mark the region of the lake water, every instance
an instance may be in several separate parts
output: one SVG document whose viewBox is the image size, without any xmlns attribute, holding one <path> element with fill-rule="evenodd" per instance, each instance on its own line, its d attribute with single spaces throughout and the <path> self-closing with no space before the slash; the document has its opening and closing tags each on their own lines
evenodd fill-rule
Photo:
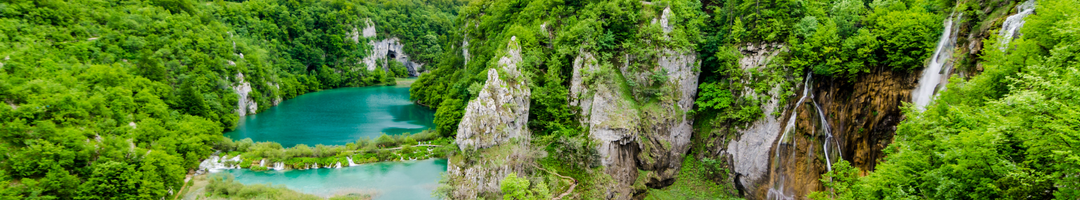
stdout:
<svg viewBox="0 0 1080 200">
<path fill-rule="evenodd" d="M 409 88 L 400 86 L 380 86 L 336 89 L 305 94 L 289 100 L 255 115 L 243 117 L 235 130 L 224 135 L 235 140 L 250 138 L 256 141 L 271 141 L 280 143 L 287 148 L 301 143 L 312 146 L 317 144 L 332 145 L 343 145 L 363 137 L 374 138 L 383 133 L 389 134 L 416 133 L 433 127 L 434 111 L 415 104 L 409 100 Z M 375 199 L 433 199 L 430 194 L 437 187 L 440 176 L 447 168 L 446 159 L 431 159 L 418 161 L 372 163 L 350 167 L 322 169 L 254 172 L 246 169 L 235 169 L 222 172 L 234 175 L 239 182 L 245 184 L 264 184 L 283 185 L 296 191 L 325 197 L 351 193 L 375 194 Z"/>
<path fill-rule="evenodd" d="M 388 134 L 417 133 L 433 127 L 434 111 L 416 104 L 409 100 L 409 87 L 391 86 L 378 86 L 334 89 L 305 94 L 283 102 L 276 106 L 255 115 L 251 115 L 241 118 L 236 129 L 224 135 L 235 140 L 250 138 L 257 142 L 272 141 L 280 143 L 285 147 L 291 147 L 297 144 L 305 144 L 311 146 L 318 144 L 331 145 L 342 145 L 353 142 L 362 137 L 375 138 L 384 133 Z"/>
<path fill-rule="evenodd" d="M 393 200 L 400 199 L 435 199 L 430 195 L 438 185 L 440 173 L 446 171 L 447 163 L 446 159 L 430 159 L 428 160 L 397 162 L 385 162 L 359 165 L 351 167 L 319 169 L 256 172 L 251 170 L 241 169 L 226 170 L 222 173 L 229 173 L 235 176 L 237 181 L 244 184 L 264 184 L 283 185 L 295 191 L 326 197 L 354 193 L 375 194 L 375 199 Z"/>
</svg>

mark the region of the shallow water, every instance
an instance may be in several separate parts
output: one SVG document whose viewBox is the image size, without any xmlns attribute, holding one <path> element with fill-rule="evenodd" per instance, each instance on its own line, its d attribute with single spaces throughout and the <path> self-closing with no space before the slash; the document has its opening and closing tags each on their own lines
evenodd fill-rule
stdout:
<svg viewBox="0 0 1080 200">
<path fill-rule="evenodd" d="M 355 141 L 361 137 L 376 138 L 382 133 L 390 134 L 415 133 L 434 127 L 433 121 L 434 111 L 415 104 L 409 100 L 409 87 L 379 86 L 375 87 L 342 88 L 305 94 L 289 100 L 255 115 L 241 117 L 236 130 L 228 132 L 224 135 L 235 140 L 250 138 L 257 142 L 264 141 L 272 141 L 280 143 L 285 147 L 291 147 L 301 143 L 311 146 L 318 144 L 331 145 L 341 145 Z"/>
<path fill-rule="evenodd" d="M 351 167 L 302 170 L 272 171 L 257 172 L 244 169 L 227 170 L 223 172 L 234 175 L 239 182 L 245 184 L 272 184 L 276 186 L 283 185 L 288 188 L 296 191 L 325 197 L 355 193 L 374 194 L 376 199 L 384 200 L 405 199 L 434 199 L 431 194 L 437 186 L 440 173 L 446 171 L 447 163 L 446 159 L 431 159 L 427 160 L 398 162 L 385 162 L 359 165 Z"/>
<path fill-rule="evenodd" d="M 434 111 L 415 104 L 409 100 L 409 87 L 395 86 L 378 86 L 327 90 L 298 96 L 257 114 L 242 117 L 236 129 L 224 135 L 235 140 L 250 138 L 256 141 L 272 141 L 290 147 L 300 144 L 312 146 L 319 144 L 330 145 L 343 145 L 363 137 L 374 138 L 383 133 L 391 134 L 416 133 L 433 127 Z M 219 172 L 232 174 L 238 182 L 245 184 L 263 184 L 282 185 L 296 191 L 326 197 L 351 193 L 374 194 L 375 199 L 435 199 L 430 195 L 437 186 L 441 174 L 447 170 L 446 159 L 430 159 L 417 161 L 371 163 L 349 167 L 257 172 L 245 169 L 232 169 Z"/>
</svg>

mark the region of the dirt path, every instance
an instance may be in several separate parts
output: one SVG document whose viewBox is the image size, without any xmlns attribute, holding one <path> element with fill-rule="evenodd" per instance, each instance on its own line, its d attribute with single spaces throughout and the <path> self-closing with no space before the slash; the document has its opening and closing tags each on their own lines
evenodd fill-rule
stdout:
<svg viewBox="0 0 1080 200">
<path fill-rule="evenodd" d="M 571 193 L 574 190 L 578 183 L 577 180 L 571 177 L 565 176 L 559 174 L 538 166 L 536 166 L 537 168 L 554 175 L 564 179 L 569 179 L 569 180 L 572 184 L 565 192 L 561 194 L 554 198 L 552 199 L 555 200 L 560 200 Z"/>
</svg>

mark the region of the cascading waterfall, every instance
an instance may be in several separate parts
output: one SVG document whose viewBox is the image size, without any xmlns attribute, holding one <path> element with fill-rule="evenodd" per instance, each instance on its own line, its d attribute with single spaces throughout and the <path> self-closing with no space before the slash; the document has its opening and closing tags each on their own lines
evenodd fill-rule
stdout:
<svg viewBox="0 0 1080 200">
<path fill-rule="evenodd" d="M 795 156 L 797 145 L 794 134 L 798 115 L 798 108 L 804 103 L 807 98 L 810 98 L 810 102 L 817 112 L 820 122 L 820 127 L 825 133 L 825 139 L 822 145 L 822 151 L 825 156 L 825 161 L 828 171 L 832 170 L 831 164 L 835 160 L 830 156 L 832 152 L 836 152 L 842 158 L 839 144 L 831 132 L 831 128 L 823 111 L 816 102 L 812 93 L 813 88 L 810 83 L 812 79 L 812 74 L 808 73 L 805 80 L 803 94 L 792 110 L 792 112 L 784 129 L 775 151 L 776 153 L 774 169 L 775 174 L 779 176 L 767 193 L 767 199 L 796 199 L 794 194 L 788 195 L 785 191 L 785 185 L 786 180 L 785 169 L 783 166 L 784 160 L 780 151 L 783 145 L 790 145 L 791 153 L 787 160 L 791 163 L 796 163 Z M 829 146 L 835 146 L 835 149 L 830 150 Z"/>
<path fill-rule="evenodd" d="M 352 158 L 350 157 L 352 156 L 347 156 L 346 158 L 348 162 L 348 166 L 350 167 L 358 165 L 356 164 L 355 164 Z"/>
<path fill-rule="evenodd" d="M 944 30 L 932 58 L 930 63 L 923 71 L 916 88 L 912 93 L 912 101 L 915 105 L 917 109 L 922 110 L 929 104 L 940 86 L 944 86 L 949 76 L 945 75 L 951 67 L 951 58 L 956 41 L 956 35 L 953 31 L 955 30 L 954 23 L 954 16 L 956 21 L 961 21 L 962 13 L 958 14 L 954 13 L 944 21 Z"/>
<path fill-rule="evenodd" d="M 793 136 L 789 142 L 788 135 L 793 132 L 797 117 L 797 111 L 800 105 L 802 105 L 805 100 L 808 96 L 810 89 L 809 81 L 812 77 L 812 73 L 808 73 L 805 80 L 803 93 L 801 98 L 797 102 L 792 110 L 792 112 L 774 151 L 776 153 L 774 169 L 775 174 L 779 175 L 779 181 L 774 182 L 773 186 L 767 190 L 767 199 L 795 199 L 794 194 L 790 195 L 785 195 L 785 186 L 784 184 L 786 177 L 782 171 L 784 171 L 782 165 L 781 146 L 785 144 L 792 145 L 796 145 Z M 792 155 L 788 157 L 794 160 L 794 151 L 791 151 Z"/>
<path fill-rule="evenodd" d="M 274 170 L 280 171 L 285 169 L 285 166 L 283 162 L 275 162 L 272 168 Z"/>
<path fill-rule="evenodd" d="M 213 173 L 219 172 L 223 170 L 230 169 L 239 169 L 239 166 L 237 164 L 241 162 L 240 155 L 230 158 L 226 157 L 221 157 L 214 155 L 207 159 L 202 161 L 199 166 L 199 170 L 201 171 Z"/>
<path fill-rule="evenodd" d="M 1001 51 L 1005 51 L 1008 47 L 1008 43 L 1014 38 L 1019 35 L 1018 30 L 1023 26 L 1025 22 L 1024 18 L 1029 15 L 1034 13 L 1035 8 L 1036 4 L 1034 0 L 1029 0 L 1016 6 L 1017 14 L 1007 17 L 1005 21 L 1003 22 L 1001 30 L 999 32 L 999 47 L 998 47 Z"/>
<path fill-rule="evenodd" d="M 826 160 L 827 167 L 828 171 L 832 171 L 831 164 L 834 161 L 829 157 L 830 153 L 829 148 L 829 143 L 832 142 L 836 147 L 836 151 L 840 156 L 842 160 L 842 152 L 838 150 L 840 150 L 839 142 L 837 142 L 831 133 L 831 128 L 827 120 L 820 107 L 812 97 L 811 102 L 816 109 L 820 118 L 820 123 L 827 137 L 823 143 L 823 150 Z"/>
</svg>

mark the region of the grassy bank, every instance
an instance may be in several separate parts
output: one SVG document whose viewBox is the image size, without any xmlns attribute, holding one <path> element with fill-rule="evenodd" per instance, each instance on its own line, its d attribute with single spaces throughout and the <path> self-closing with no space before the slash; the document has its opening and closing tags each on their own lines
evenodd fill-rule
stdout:
<svg viewBox="0 0 1080 200">
<path fill-rule="evenodd" d="M 215 150 L 220 152 L 218 162 L 228 167 L 237 167 L 260 171 L 272 169 L 276 163 L 282 163 L 285 169 L 301 169 L 335 167 L 339 165 L 344 167 L 349 165 L 350 157 L 354 164 L 360 164 L 387 161 L 418 160 L 445 157 L 447 153 L 455 150 L 452 138 L 440 137 L 430 131 L 425 131 L 417 134 L 383 135 L 374 139 L 365 138 L 343 145 L 317 145 L 313 147 L 302 144 L 287 148 L 276 142 L 254 142 L 250 139 L 236 141 L 226 138 L 215 145 Z M 238 155 L 240 159 L 234 159 Z"/>
</svg>

